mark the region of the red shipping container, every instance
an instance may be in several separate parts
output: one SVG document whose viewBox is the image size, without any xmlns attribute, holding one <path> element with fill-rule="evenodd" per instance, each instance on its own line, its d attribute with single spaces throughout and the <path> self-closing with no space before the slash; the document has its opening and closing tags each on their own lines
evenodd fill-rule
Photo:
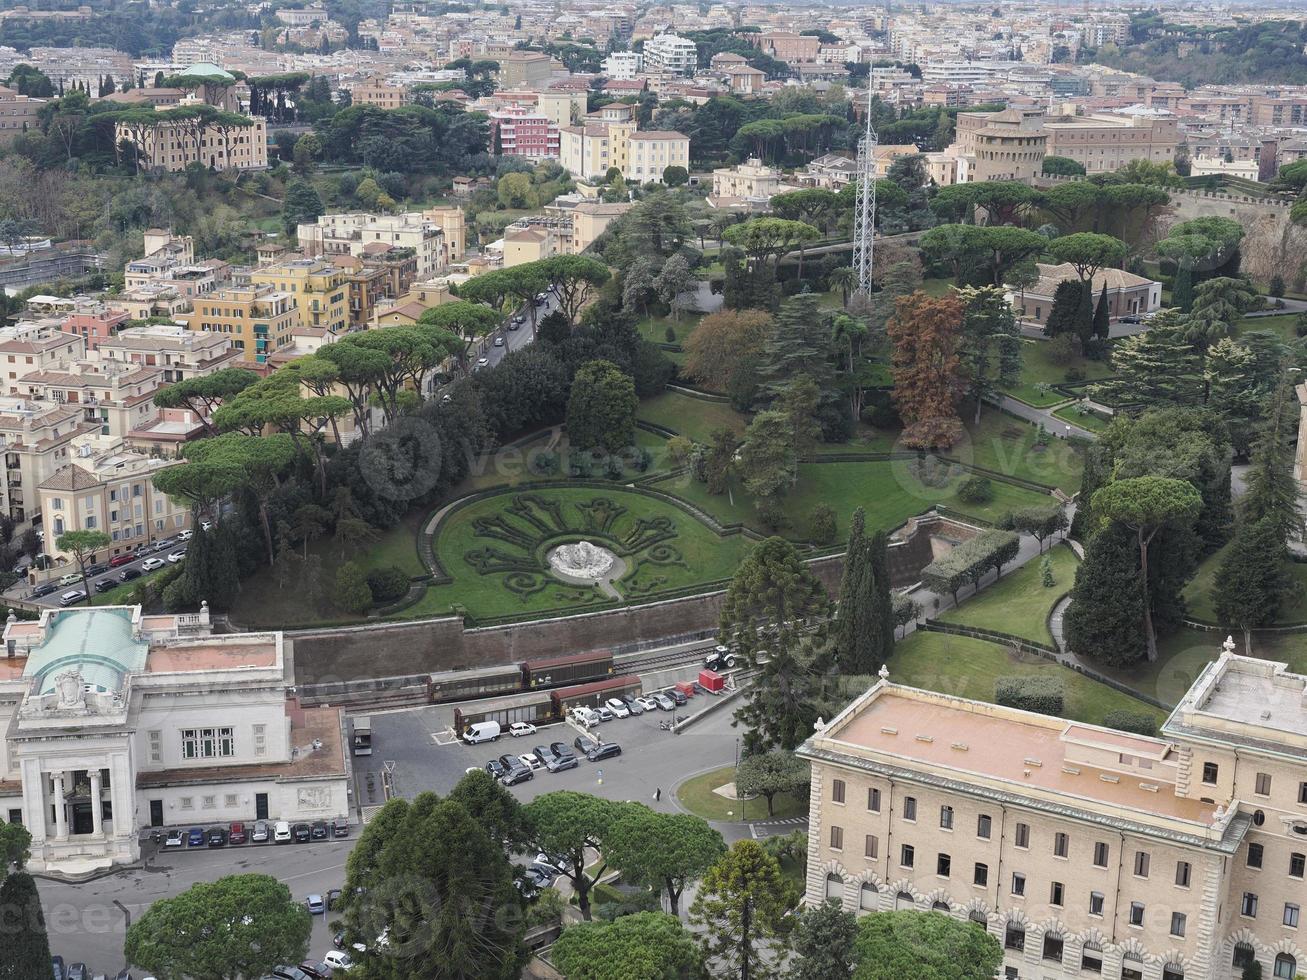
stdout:
<svg viewBox="0 0 1307 980">
<path fill-rule="evenodd" d="M 699 672 L 699 681 L 700 685 L 710 692 L 721 692 L 724 688 L 724 678 L 715 671 L 706 669 Z"/>
<path fill-rule="evenodd" d="M 674 687 L 687 697 L 692 697 L 694 693 L 694 689 L 693 682 L 685 681 L 683 682 L 677 682 Z"/>
</svg>

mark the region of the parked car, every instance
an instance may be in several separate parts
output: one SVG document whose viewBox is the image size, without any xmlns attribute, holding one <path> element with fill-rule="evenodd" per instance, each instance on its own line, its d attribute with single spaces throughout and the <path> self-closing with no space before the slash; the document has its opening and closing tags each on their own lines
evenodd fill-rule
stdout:
<svg viewBox="0 0 1307 980">
<path fill-rule="evenodd" d="M 91 578 L 97 576 L 109 571 L 109 565 L 106 563 L 96 563 L 86 568 L 86 577 Z"/>
<path fill-rule="evenodd" d="M 203 846 L 206 840 L 204 830 L 198 827 L 196 828 L 191 828 L 188 833 L 187 843 L 188 847 L 196 847 Z"/>
<path fill-rule="evenodd" d="M 643 695 L 635 698 L 635 703 L 641 707 L 645 711 L 652 711 L 657 710 L 658 706 L 655 700 L 652 697 Z"/>
<path fill-rule="evenodd" d="M 142 563 L 142 570 L 146 572 L 156 570 L 163 567 L 166 563 L 164 559 L 154 557 L 145 559 Z"/>
<path fill-rule="evenodd" d="M 584 734 L 577 736 L 574 740 L 573 744 L 576 750 L 581 753 L 587 754 L 594 749 L 598 748 L 600 744 L 598 740 Z"/>
<path fill-rule="evenodd" d="M 186 836 L 181 829 L 175 829 L 168 832 L 163 843 L 164 848 L 179 848 L 185 846 L 186 840 Z"/>
<path fill-rule="evenodd" d="M 495 721 L 484 721 L 469 725 L 462 735 L 463 740 L 470 745 L 478 744 L 482 742 L 499 740 L 502 730 L 500 724 Z"/>
<path fill-rule="evenodd" d="M 325 963 L 319 961 L 305 960 L 299 964 L 299 969 L 315 980 L 328 980 L 332 975 L 332 968 Z"/>
<path fill-rule="evenodd" d="M 292 834 L 290 824 L 285 821 L 277 821 L 274 827 L 273 838 L 275 843 L 279 844 L 290 843 L 292 840 Z"/>
<path fill-rule="evenodd" d="M 268 842 L 270 836 L 269 825 L 266 821 L 259 820 L 255 822 L 250 838 L 252 843 L 264 843 Z"/>
<path fill-rule="evenodd" d="M 348 970 L 353 967 L 353 962 L 347 952 L 340 950 L 329 950 L 323 957 L 323 962 L 334 970 Z"/>
<path fill-rule="evenodd" d="M 503 336 L 496 336 L 494 340 L 494 346 L 499 347 L 505 347 L 505 340 Z"/>
<path fill-rule="evenodd" d="M 42 598 L 58 591 L 59 586 L 55 583 L 50 582 L 35 587 L 29 594 L 29 598 Z"/>
<path fill-rule="evenodd" d="M 509 755 L 503 755 L 498 759 L 506 772 L 500 779 L 507 787 L 533 778 L 534 774 L 532 768 L 517 757 Z"/>
<path fill-rule="evenodd" d="M 116 587 L 119 583 L 115 581 L 112 577 L 106 577 L 95 582 L 94 587 L 97 593 L 104 593 Z"/>
<path fill-rule="evenodd" d="M 667 694 L 672 700 L 676 706 L 681 706 L 686 704 L 688 700 L 687 696 L 683 692 L 676 688 L 668 689 Z"/>
<path fill-rule="evenodd" d="M 209 520 L 203 520 L 200 525 L 202 530 L 206 532 L 210 531 L 213 526 L 212 522 Z"/>
<path fill-rule="evenodd" d="M 624 695 L 622 699 L 626 705 L 631 715 L 642 715 L 646 709 L 641 705 L 638 697 L 631 695 Z"/>
<path fill-rule="evenodd" d="M 84 590 L 78 589 L 66 592 L 60 596 L 59 602 L 61 606 L 66 607 L 76 603 L 86 598 L 87 594 Z"/>
<path fill-rule="evenodd" d="M 215 827 L 208 830 L 206 837 L 207 845 L 211 848 L 222 847 L 227 845 L 227 833 L 225 829 L 219 827 Z"/>
<path fill-rule="evenodd" d="M 189 529 L 181 530 L 177 536 L 179 541 L 189 541 L 193 536 L 193 530 Z"/>
<path fill-rule="evenodd" d="M 594 750 L 587 753 L 587 757 L 591 762 L 599 761 L 621 755 L 621 747 L 616 743 L 604 743 Z"/>
<path fill-rule="evenodd" d="M 1119 322 L 1126 324 L 1138 324 L 1142 322 L 1141 316 L 1134 314 L 1127 314 L 1119 318 Z"/>
<path fill-rule="evenodd" d="M 326 896 L 326 901 L 327 911 L 338 909 L 343 893 L 341 889 L 329 889 Z"/>
<path fill-rule="evenodd" d="M 565 743 L 560 741 L 551 742 L 549 747 L 555 756 L 559 756 L 574 755 L 573 748 Z"/>
<path fill-rule="evenodd" d="M 77 962 L 70 965 L 67 972 L 67 980 L 90 980 L 90 974 L 89 969 L 85 963 Z"/>
<path fill-rule="evenodd" d="M 330 835 L 330 831 L 326 822 L 321 820 L 313 822 L 310 827 L 311 837 L 314 840 L 320 840 L 327 839 Z"/>
<path fill-rule="evenodd" d="M 58 580 L 58 586 L 67 586 L 77 584 L 82 580 L 82 576 L 80 572 L 72 572 L 62 575 Z"/>
<path fill-rule="evenodd" d="M 121 582 L 127 582 L 141 577 L 142 571 L 137 568 L 129 567 L 123 569 L 118 576 Z"/>
<path fill-rule="evenodd" d="M 509 734 L 514 737 L 521 737 L 535 734 L 537 730 L 535 726 L 529 723 L 518 721 L 512 723 L 509 727 Z"/>
<path fill-rule="evenodd" d="M 537 760 L 537 765 L 546 766 L 555 755 L 554 751 L 548 746 L 537 746 L 533 748 L 531 755 Z"/>
<path fill-rule="evenodd" d="M 594 709 L 594 713 L 597 717 L 599 722 L 602 723 L 614 720 L 614 714 L 612 710 L 605 705 L 600 705 Z"/>
<path fill-rule="evenodd" d="M 187 549 L 184 548 L 166 555 L 166 561 L 171 564 L 178 564 L 186 558 Z"/>
<path fill-rule="evenodd" d="M 279 965 L 273 969 L 272 977 L 282 980 L 312 980 L 312 978 L 298 967 L 286 965 Z"/>
<path fill-rule="evenodd" d="M 326 905 L 323 898 L 320 894 L 310 894 L 306 900 L 306 906 L 310 914 L 323 914 L 326 910 Z"/>
<path fill-rule="evenodd" d="M 514 322 L 510 322 L 506 328 L 510 331 L 515 331 L 520 329 L 521 324 Z"/>
<path fill-rule="evenodd" d="M 494 778 L 498 780 L 502 780 L 507 771 L 503 764 L 497 759 L 491 759 L 485 765 L 486 771 Z"/>
<path fill-rule="evenodd" d="M 591 728 L 600 723 L 601 719 L 597 711 L 588 707 L 578 706 L 573 709 L 572 715 L 575 721 L 579 724 L 587 728 Z"/>
<path fill-rule="evenodd" d="M 349 821 L 343 817 L 332 821 L 331 827 L 333 836 L 337 838 L 348 837 L 350 829 Z"/>
<path fill-rule="evenodd" d="M 726 645 L 718 645 L 705 657 L 704 664 L 705 668 L 712 670 L 733 669 L 736 665 L 736 656 Z"/>
<path fill-rule="evenodd" d="M 545 765 L 551 773 L 556 773 L 579 767 L 579 763 L 575 755 L 569 754 L 563 755 L 553 755 Z"/>
<path fill-rule="evenodd" d="M 676 704 L 665 692 L 658 692 L 651 696 L 658 709 L 666 711 L 675 711 Z"/>
<path fill-rule="evenodd" d="M 489 360 L 487 356 L 482 356 L 477 359 L 476 365 L 476 369 L 480 369 L 485 367 L 489 365 Z"/>
<path fill-rule="evenodd" d="M 231 822 L 228 833 L 228 840 L 229 844 L 234 845 L 244 844 L 247 839 L 247 833 L 243 822 Z"/>
<path fill-rule="evenodd" d="M 61 956 L 55 955 L 51 959 L 52 971 L 54 980 L 66 980 L 66 970 L 64 961 Z"/>
<path fill-rule="evenodd" d="M 524 324 L 526 319 L 524 315 L 520 314 L 513 315 L 512 322 L 519 325 Z"/>
<path fill-rule="evenodd" d="M 611 712 L 614 717 L 619 718 L 629 717 L 631 713 L 629 707 L 623 698 L 614 697 L 607 701 L 605 707 Z"/>
<path fill-rule="evenodd" d="M 543 768 L 544 763 L 533 754 L 527 753 L 516 757 L 522 764 L 533 771 Z"/>
<path fill-rule="evenodd" d="M 306 823 L 296 823 L 292 829 L 295 843 L 300 843 L 309 842 L 312 838 L 312 834 L 310 825 Z"/>
</svg>

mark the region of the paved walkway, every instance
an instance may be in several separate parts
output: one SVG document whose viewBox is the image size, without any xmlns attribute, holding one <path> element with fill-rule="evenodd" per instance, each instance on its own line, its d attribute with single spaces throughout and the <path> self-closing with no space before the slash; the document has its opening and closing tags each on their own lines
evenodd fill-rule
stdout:
<svg viewBox="0 0 1307 980">
<path fill-rule="evenodd" d="M 1043 426 L 1050 434 L 1063 439 L 1068 433 L 1074 437 L 1091 441 L 1096 439 L 1096 435 L 1088 430 L 1079 427 L 1054 416 L 1052 408 L 1036 408 L 1005 395 L 999 399 L 999 407 L 1017 417 Z"/>
</svg>

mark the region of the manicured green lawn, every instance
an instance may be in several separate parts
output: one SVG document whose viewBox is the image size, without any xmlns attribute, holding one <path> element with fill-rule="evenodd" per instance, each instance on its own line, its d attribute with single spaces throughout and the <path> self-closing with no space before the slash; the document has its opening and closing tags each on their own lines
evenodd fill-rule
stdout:
<svg viewBox="0 0 1307 980">
<path fill-rule="evenodd" d="M 1038 446 L 1038 429 L 1033 425 L 989 407 L 982 411 L 980 424 L 972 425 L 969 414 L 965 420 L 968 440 L 949 452 L 954 458 L 993 470 L 1004 475 L 1060 488 L 1069 495 L 1079 489 L 1083 472 L 1083 458 L 1081 452 L 1062 439 L 1047 437 L 1045 446 Z"/>
<path fill-rule="evenodd" d="M 1094 380 L 1111 375 L 1110 363 L 1077 357 L 1067 364 L 1056 364 L 1049 356 L 1049 341 L 1025 339 L 1022 344 L 1022 370 L 1019 384 L 1007 390 L 1008 395 L 1035 407 L 1048 407 L 1066 401 L 1066 396 L 1047 387 L 1067 381 L 1067 372 L 1076 368 L 1084 372 L 1084 380 Z"/>
<path fill-rule="evenodd" d="M 1054 410 L 1053 416 L 1089 432 L 1100 432 L 1106 429 L 1111 421 L 1093 412 L 1082 409 L 1078 402 Z"/>
<path fill-rule="evenodd" d="M 433 549 L 453 582 L 432 588 L 414 610 L 449 610 L 456 604 L 481 618 L 555 609 L 576 610 L 611 601 L 597 588 L 567 585 L 543 571 L 545 553 L 558 542 L 585 538 L 609 547 L 623 557 L 628 567 L 617 587 L 631 602 L 644 601 L 662 591 L 728 579 L 754 543 L 740 534 L 721 537 L 689 513 L 674 504 L 621 489 L 617 484 L 610 489 L 574 488 L 556 486 L 522 487 L 520 491 L 558 505 L 562 529 L 551 515 L 545 518 L 548 530 L 539 532 L 525 516 L 510 513 L 516 494 L 506 493 L 478 500 L 450 513 L 438 527 Z M 640 521 L 666 519 L 674 533 L 652 545 L 627 547 L 644 533 Z M 601 526 L 588 520 L 586 508 L 600 499 L 612 504 L 616 512 L 610 524 Z M 478 518 L 511 526 L 507 536 L 477 529 Z M 489 569 L 482 573 L 468 558 L 489 549 L 494 551 Z M 532 507 L 537 520 L 548 513 L 543 507 Z"/>
<path fill-rule="evenodd" d="M 734 780 L 735 771 L 732 765 L 690 778 L 675 789 L 678 800 L 686 809 L 708 820 L 723 821 L 760 820 L 768 817 L 766 800 L 761 797 L 744 801 L 730 800 L 712 791 L 716 788 Z M 808 801 L 806 795 L 799 798 L 787 792 L 773 797 L 774 817 L 805 816 L 808 812 Z"/>
<path fill-rule="evenodd" d="M 1257 331 L 1269 331 L 1277 334 L 1287 343 L 1294 343 L 1299 339 L 1296 330 L 1298 314 L 1290 313 L 1259 317 L 1245 317 L 1236 326 L 1236 335 Z"/>
<path fill-rule="evenodd" d="M 801 463 L 797 485 L 784 500 L 792 524 L 780 533 L 796 540 L 810 540 L 810 516 L 815 506 L 824 502 L 835 511 L 838 538 L 842 540 L 855 507 L 864 507 L 869 528 L 889 530 L 938 503 L 986 520 L 995 520 L 1013 509 L 1050 501 L 1047 495 L 994 480 L 994 501 L 980 505 L 967 504 L 957 499 L 956 490 L 966 475 L 955 477 L 943 488 L 926 487 L 912 472 L 910 461 L 876 461 L 864 462 Z M 655 487 L 686 499 L 724 523 L 741 523 L 765 534 L 770 532 L 759 522 L 753 499 L 736 479 L 732 479 L 725 494 L 715 496 L 708 493 L 705 485 L 682 476 L 655 482 Z"/>
<path fill-rule="evenodd" d="M 1163 713 L 1147 704 L 1053 662 L 1041 658 L 1016 655 L 1000 645 L 970 638 L 918 631 L 898 643 L 888 665 L 890 681 L 970 699 L 993 702 L 995 682 L 1002 677 L 1042 674 L 1059 677 L 1063 681 L 1066 697 L 1066 718 L 1099 725 L 1106 714 L 1115 710 L 1127 710 L 1149 714 L 1162 721 Z"/>
<path fill-rule="evenodd" d="M 1072 587 L 1078 560 L 1068 545 L 1057 544 L 1048 551 L 1055 581 L 1051 588 L 1042 585 L 1041 559 L 1036 558 L 970 597 L 963 600 L 960 606 L 949 610 L 939 617 L 944 622 L 963 624 L 1002 632 L 1051 645 L 1053 638 L 1047 627 L 1047 618 L 1057 600 Z"/>
<path fill-rule="evenodd" d="M 1215 576 L 1229 545 L 1201 561 L 1196 573 L 1184 590 L 1184 597 L 1189 612 L 1194 619 L 1212 623 L 1219 622 L 1212 603 L 1212 593 Z M 1282 609 L 1277 622 L 1287 624 L 1307 622 L 1307 564 L 1290 563 L 1290 570 L 1298 586 L 1298 592 Z"/>
<path fill-rule="evenodd" d="M 637 324 L 637 328 L 643 338 L 659 343 L 669 342 L 667 336 L 667 328 L 671 327 L 674 334 L 674 343 L 683 343 L 684 339 L 694 330 L 702 315 L 682 310 L 677 321 L 670 316 L 665 317 L 651 316 L 640 320 Z"/>
<path fill-rule="evenodd" d="M 637 418 L 665 427 L 699 442 L 707 442 L 713 431 L 723 428 L 733 429 L 742 437 L 749 418 L 734 410 L 728 402 L 697 398 L 674 391 L 666 391 L 660 394 L 642 401 L 637 414 Z"/>
<path fill-rule="evenodd" d="M 921 290 L 931 296 L 937 297 L 946 296 L 953 287 L 953 283 L 951 279 L 945 278 L 925 278 L 922 283 Z"/>
</svg>

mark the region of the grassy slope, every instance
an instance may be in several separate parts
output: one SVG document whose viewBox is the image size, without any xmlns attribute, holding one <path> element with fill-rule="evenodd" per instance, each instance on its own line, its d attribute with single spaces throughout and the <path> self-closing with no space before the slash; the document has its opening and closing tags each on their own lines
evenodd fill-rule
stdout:
<svg viewBox="0 0 1307 980">
<path fill-rule="evenodd" d="M 1055 391 L 1039 390 L 1039 385 L 1051 385 L 1066 381 L 1067 370 L 1079 368 L 1088 380 L 1105 377 L 1111 373 L 1110 365 L 1102 361 L 1094 361 L 1079 357 L 1064 365 L 1054 363 L 1048 355 L 1049 346 L 1047 341 L 1026 339 L 1022 345 L 1022 370 L 1019 384 L 1007 390 L 1010 395 L 1028 404 L 1038 407 L 1047 407 L 1067 400 L 1065 396 Z"/>
<path fill-rule="evenodd" d="M 1184 590 L 1184 597 L 1189 611 L 1193 618 L 1207 622 L 1218 622 L 1212 602 L 1212 592 L 1216 573 L 1229 545 L 1206 558 L 1200 565 L 1196 573 Z M 1285 605 L 1276 621 L 1285 624 L 1307 622 L 1307 564 L 1291 563 L 1290 570 L 1299 587 L 1298 594 Z"/>
<path fill-rule="evenodd" d="M 1051 645 L 1053 639 L 1047 628 L 1047 618 L 1054 604 L 1073 584 L 1078 559 L 1068 546 L 1059 544 L 1049 550 L 1055 585 L 1049 588 L 1042 587 L 1041 561 L 1037 559 L 1008 574 L 1001 580 L 984 588 L 974 597 L 964 600 L 961 606 L 947 611 L 939 618 L 944 622 L 964 624 L 1003 632 Z"/>
</svg>

